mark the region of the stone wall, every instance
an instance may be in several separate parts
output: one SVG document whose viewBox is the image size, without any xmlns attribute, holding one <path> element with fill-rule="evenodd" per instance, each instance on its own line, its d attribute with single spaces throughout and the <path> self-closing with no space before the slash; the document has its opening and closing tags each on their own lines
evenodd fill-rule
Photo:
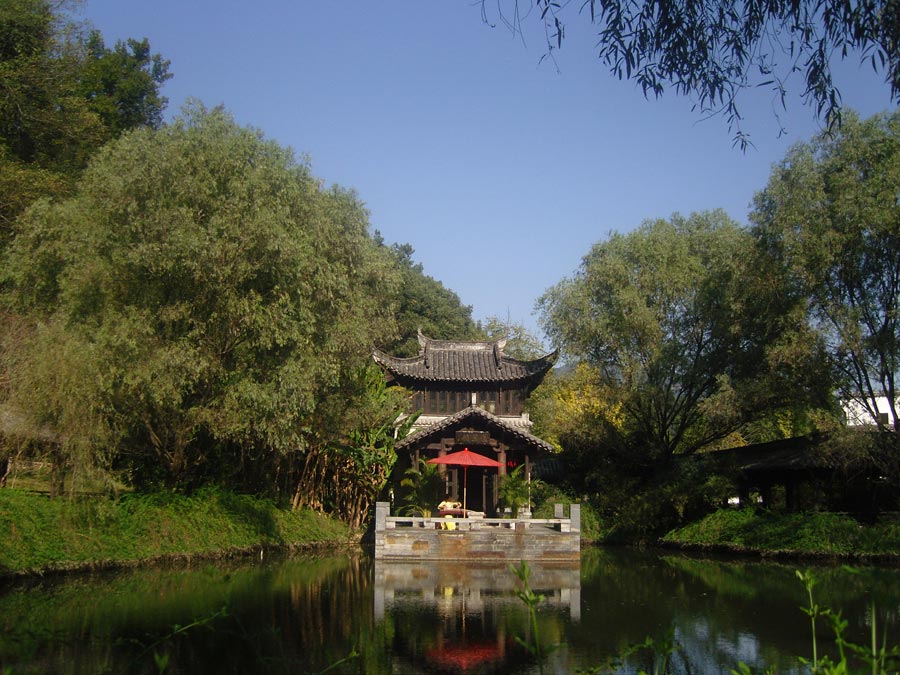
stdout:
<svg viewBox="0 0 900 675">
<path fill-rule="evenodd" d="M 500 561 L 517 562 L 521 560 L 540 561 L 580 561 L 580 505 L 570 505 L 570 517 L 550 520 L 524 519 L 509 521 L 487 519 L 477 522 L 461 519 L 456 529 L 443 529 L 441 519 L 396 519 L 388 516 L 386 503 L 379 503 L 376 509 L 375 558 L 383 560 L 437 560 Z"/>
</svg>

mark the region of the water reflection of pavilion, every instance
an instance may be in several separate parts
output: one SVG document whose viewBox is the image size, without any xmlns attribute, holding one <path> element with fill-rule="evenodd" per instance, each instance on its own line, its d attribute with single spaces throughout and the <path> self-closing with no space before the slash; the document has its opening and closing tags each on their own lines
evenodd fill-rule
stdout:
<svg viewBox="0 0 900 675">
<path fill-rule="evenodd" d="M 487 606 L 499 611 L 503 605 L 521 605 L 516 593 L 522 585 L 507 563 L 484 564 L 446 561 L 398 562 L 387 562 L 376 560 L 374 576 L 374 616 L 376 621 L 383 619 L 386 611 L 397 604 L 431 607 L 439 615 L 458 616 L 481 613 Z M 529 565 L 531 571 L 530 586 L 533 591 L 544 596 L 544 605 L 567 611 L 572 622 L 580 621 L 581 605 L 581 583 L 580 564 L 543 564 L 535 562 Z"/>
</svg>

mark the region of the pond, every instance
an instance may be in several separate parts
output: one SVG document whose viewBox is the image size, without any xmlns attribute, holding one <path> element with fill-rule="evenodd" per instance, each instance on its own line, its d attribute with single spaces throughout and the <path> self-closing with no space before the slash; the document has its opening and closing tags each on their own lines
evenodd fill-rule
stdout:
<svg viewBox="0 0 900 675">
<path fill-rule="evenodd" d="M 609 664 L 607 672 L 632 673 L 653 667 L 654 652 L 632 649 L 651 637 L 676 673 L 727 673 L 741 661 L 756 669 L 774 665 L 779 673 L 806 673 L 796 656 L 811 656 L 809 619 L 798 609 L 809 601 L 795 573 L 796 564 L 691 557 L 670 552 L 596 548 L 583 553 L 580 568 L 531 565 L 531 588 L 545 597 L 536 607 L 536 624 L 517 594 L 517 576 L 504 566 L 452 564 L 383 564 L 363 555 L 250 560 L 180 569 L 149 569 L 20 581 L 0 587 L 0 673 L 321 673 L 441 673 L 541 673 L 532 651 L 538 643 L 545 652 L 543 673 L 571 673 Z M 838 566 L 816 566 L 816 602 L 843 611 L 851 638 L 868 644 L 873 604 L 879 640 L 884 629 L 890 644 L 899 643 L 900 569 L 861 567 L 852 572 Z M 818 633 L 819 649 L 828 648 L 830 631 L 823 626 Z"/>
</svg>

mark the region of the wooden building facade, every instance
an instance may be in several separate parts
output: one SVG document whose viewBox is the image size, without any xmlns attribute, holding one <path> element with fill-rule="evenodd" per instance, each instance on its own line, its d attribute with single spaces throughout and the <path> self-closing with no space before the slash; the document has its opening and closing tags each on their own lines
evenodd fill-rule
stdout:
<svg viewBox="0 0 900 675">
<path fill-rule="evenodd" d="M 501 476 L 521 465 L 529 479 L 535 462 L 553 452 L 552 446 L 531 433 L 532 424 L 524 408 L 528 397 L 556 362 L 557 352 L 532 360 L 513 359 L 504 353 L 505 341 L 451 341 L 430 339 L 419 332 L 420 351 L 417 357 L 397 358 L 378 350 L 373 351 L 373 358 L 382 367 L 389 382 L 405 387 L 412 392 L 411 412 L 421 412 L 410 434 L 396 444 L 399 459 L 396 471 L 402 472 L 410 466 L 416 466 L 420 457 L 429 459 L 467 448 L 501 463 L 500 469 L 470 468 L 466 471 L 450 466 L 446 472 L 446 497 L 459 501 L 463 488 L 461 483 L 465 476 L 468 508 L 493 516 L 498 513 L 499 483 Z"/>
</svg>

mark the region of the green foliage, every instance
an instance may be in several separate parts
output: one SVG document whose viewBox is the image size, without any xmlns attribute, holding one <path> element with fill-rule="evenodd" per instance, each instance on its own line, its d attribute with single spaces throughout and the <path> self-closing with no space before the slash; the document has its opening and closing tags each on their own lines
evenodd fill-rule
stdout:
<svg viewBox="0 0 900 675">
<path fill-rule="evenodd" d="M 601 385 L 613 388 L 616 401 L 621 401 L 623 421 L 619 428 L 611 430 L 618 443 L 644 449 L 650 461 L 667 461 L 674 453 L 690 453 L 724 437 L 772 406 L 772 388 L 764 352 L 771 336 L 758 334 L 752 321 L 742 313 L 745 298 L 755 293 L 749 267 L 752 242 L 748 234 L 719 211 L 645 223 L 642 227 L 626 235 L 615 234 L 591 250 L 574 279 L 563 281 L 541 297 L 542 321 L 552 339 L 574 358 L 585 361 L 595 368 Z"/>
<path fill-rule="evenodd" d="M 638 675 L 667 675 L 671 672 L 670 667 L 674 656 L 680 651 L 681 647 L 675 639 L 674 634 L 670 629 L 664 636 L 657 638 L 649 636 L 641 643 L 630 645 L 603 665 L 583 672 L 579 670 L 579 675 L 603 675 L 608 673 L 619 672 L 633 659 L 646 656 L 652 664 L 649 671 L 642 669 L 638 670 Z"/>
<path fill-rule="evenodd" d="M 532 486 L 533 518 L 554 518 L 554 504 L 568 505 L 574 503 L 580 503 L 581 509 L 581 537 L 583 541 L 597 542 L 601 540 L 601 522 L 593 504 L 575 496 L 571 492 L 556 485 L 543 481 L 533 481 Z"/>
<path fill-rule="evenodd" d="M 71 189 L 71 180 L 68 175 L 52 169 L 41 167 L 38 163 L 25 162 L 15 158 L 9 148 L 0 145 L 0 252 L 5 247 L 11 235 L 11 225 L 16 216 L 25 210 L 28 206 L 41 197 L 67 195 Z"/>
<path fill-rule="evenodd" d="M 896 187 L 900 181 L 899 116 L 892 113 L 862 123 L 850 114 L 840 133 L 796 146 L 774 172 L 767 188 L 757 196 L 753 230 L 745 231 L 715 213 L 648 223 L 630 235 L 615 235 L 592 249 L 575 278 L 563 281 L 542 298 L 543 320 L 551 336 L 578 365 L 537 392 L 530 406 L 539 432 L 563 448 L 576 493 L 593 495 L 605 519 L 621 534 L 652 537 L 661 525 L 672 527 L 713 507 L 725 488 L 710 485 L 701 475 L 694 485 L 665 468 L 671 456 L 826 431 L 830 438 L 816 450 L 824 463 L 835 471 L 833 481 L 808 486 L 823 491 L 810 505 L 873 514 L 897 504 L 892 486 L 900 472 L 896 456 L 896 433 L 868 435 L 840 433 L 833 391 L 867 406 L 875 419 L 874 398 L 881 395 L 896 402 L 900 357 L 900 230 Z M 892 428 L 898 428 L 897 410 L 892 410 Z"/>
<path fill-rule="evenodd" d="M 418 335 L 419 328 L 426 336 L 438 339 L 476 339 L 478 330 L 471 317 L 472 306 L 463 305 L 458 295 L 424 272 L 422 265 L 413 261 L 414 250 L 410 244 L 394 244 L 387 248 L 380 235 L 376 232 L 376 240 L 388 254 L 400 277 L 396 301 L 396 316 L 398 332 L 392 339 L 385 341 L 383 347 L 387 352 L 397 356 L 416 356 L 419 351 Z"/>
<path fill-rule="evenodd" d="M 148 40 L 119 42 L 113 50 L 107 49 L 96 30 L 86 35 L 68 20 L 67 11 L 73 3 L 42 0 L 11 0 L 0 6 L 0 196 L 0 251 L 7 242 L 13 219 L 40 196 L 63 197 L 71 192 L 74 176 L 84 168 L 90 156 L 105 142 L 134 127 L 159 125 L 166 100 L 158 94 L 161 84 L 169 78 L 168 61 L 151 54 Z"/>
<path fill-rule="evenodd" d="M 107 48 L 99 31 L 90 31 L 84 45 L 85 55 L 79 78 L 79 92 L 89 103 L 90 109 L 99 116 L 110 137 L 116 137 L 124 131 L 143 126 L 158 128 L 162 123 L 162 115 L 168 100 L 159 95 L 159 87 L 172 75 L 168 72 L 169 62 L 157 54 L 151 54 L 148 39 L 138 40 L 131 38 L 126 41 L 117 41 L 113 49 Z"/>
<path fill-rule="evenodd" d="M 500 478 L 499 493 L 499 497 L 504 507 L 510 509 L 510 517 L 516 518 L 521 507 L 528 505 L 529 493 L 529 485 L 524 472 L 524 465 L 519 465 L 510 472 Z"/>
<path fill-rule="evenodd" d="M 52 36 L 54 19 L 51 7 L 48 2 L 35 2 L 31 0 L 11 0 L 4 5 L 0 14 L 0 60 L 9 61 L 24 56 L 29 56 L 43 52 Z"/>
<path fill-rule="evenodd" d="M 727 313 L 729 284 L 723 284 L 741 257 L 741 231 L 721 214 L 712 215 L 647 223 L 628 235 L 612 235 L 607 242 L 596 245 L 584 259 L 577 277 L 562 282 L 541 297 L 542 321 L 550 337 L 570 355 L 594 366 L 602 384 L 611 383 L 620 393 L 627 424 L 655 454 L 665 459 L 677 450 L 690 451 L 694 443 L 688 445 L 687 432 L 701 423 L 700 403 L 717 395 L 727 397 L 731 383 L 718 377 L 727 375 L 726 362 L 735 356 L 727 339 L 732 318 Z M 697 332 L 705 339 L 694 339 Z"/>
<path fill-rule="evenodd" d="M 48 0 L 11 0 L 0 9 L 0 92 L 0 139 L 12 156 L 26 162 L 57 163 L 84 163 L 84 147 L 101 140 L 102 133 L 99 122 L 90 112 L 87 101 L 76 94 L 79 66 L 77 43 L 69 37 L 70 31 Z"/>
<path fill-rule="evenodd" d="M 779 514 L 768 511 L 721 509 L 703 518 L 668 533 L 661 539 L 666 542 L 690 546 L 717 547 L 740 551 L 761 551 L 769 553 L 783 553 L 829 555 L 875 555 L 900 553 L 900 524 L 892 520 L 886 520 L 870 525 L 862 524 L 846 514 L 819 512 Z"/>
<path fill-rule="evenodd" d="M 433 511 L 443 498 L 445 488 L 444 479 L 437 464 L 429 464 L 425 458 L 420 458 L 418 466 L 408 468 L 405 472 L 400 484 L 409 491 L 403 496 L 404 505 L 401 509 L 402 513 L 419 515 L 423 517 L 430 517 Z"/>
<path fill-rule="evenodd" d="M 605 491 L 597 498 L 597 506 L 605 526 L 601 533 L 601 541 L 608 543 L 631 543 L 646 544 L 653 543 L 662 532 L 678 523 L 683 522 L 678 513 L 678 504 L 687 497 L 673 487 L 665 484 L 648 483 L 632 479 L 632 480 Z"/>
<path fill-rule="evenodd" d="M 85 174 L 75 197 L 60 204 L 39 203 L 21 218 L 3 270 L 16 311 L 34 318 L 34 333 L 21 348 L 21 364 L 10 377 L 10 404 L 25 414 L 35 429 L 46 427 L 61 438 L 80 438 L 91 447 L 93 465 L 127 470 L 136 484 L 197 485 L 214 478 L 263 489 L 291 490 L 306 449 L 320 450 L 349 438 L 358 421 L 344 414 L 366 396 L 366 379 L 357 377 L 371 346 L 392 328 L 391 308 L 382 301 L 395 288 L 396 275 L 369 235 L 366 213 L 354 194 L 335 188 L 325 190 L 291 152 L 263 139 L 257 131 L 238 127 L 226 112 L 193 106 L 166 128 L 138 130 L 107 146 Z M 76 397 L 65 388 L 76 381 L 81 389 Z"/>
<path fill-rule="evenodd" d="M 859 645 L 850 642 L 844 637 L 848 623 L 841 618 L 841 613 L 819 605 L 815 600 L 813 590 L 819 580 L 809 570 L 801 571 L 797 569 L 796 574 L 806 589 L 809 605 L 800 609 L 809 617 L 812 640 L 812 660 L 801 658 L 801 663 L 809 666 L 813 675 L 844 675 L 851 672 L 851 656 L 855 657 L 874 675 L 885 675 L 890 672 L 895 672 L 900 663 L 900 648 L 895 646 L 889 649 L 883 637 L 880 648 L 878 644 L 877 625 L 874 605 L 871 605 L 870 619 L 871 633 L 871 642 L 869 646 Z M 826 656 L 818 658 L 817 625 L 823 619 L 832 630 L 838 651 L 838 658 L 834 660 Z"/>
<path fill-rule="evenodd" d="M 531 360 L 541 357 L 547 352 L 541 340 L 520 323 L 505 321 L 496 316 L 489 316 L 482 321 L 477 322 L 477 329 L 486 339 L 491 341 L 505 339 L 504 353 L 512 358 L 524 360 Z"/>
<path fill-rule="evenodd" d="M 546 599 L 543 595 L 535 593 L 530 586 L 530 568 L 526 560 L 522 560 L 518 567 L 510 565 L 510 570 L 517 576 L 521 587 L 516 590 L 517 596 L 528 610 L 530 635 L 526 635 L 524 639 L 517 635 L 515 639 L 517 643 L 528 651 L 538 662 L 539 673 L 544 674 L 544 663 L 547 653 L 553 650 L 542 643 L 537 617 L 537 606 Z"/>
<path fill-rule="evenodd" d="M 603 383 L 597 369 L 581 361 L 572 368 L 549 372 L 542 383 L 532 394 L 525 405 L 534 423 L 534 433 L 560 449 L 569 449 L 593 447 L 614 436 L 624 423 L 621 403 L 618 399 L 615 387 Z M 586 470 L 594 473 L 592 466 L 586 466 Z"/>
<path fill-rule="evenodd" d="M 387 482 L 397 458 L 394 447 L 397 439 L 405 436 L 416 417 L 408 417 L 397 428 L 394 423 L 407 404 L 406 391 L 388 386 L 380 368 L 371 363 L 356 372 L 356 382 L 347 388 L 347 396 L 344 400 L 343 418 L 335 420 L 336 426 L 342 422 L 350 425 L 348 436 L 343 442 L 331 443 L 321 451 L 316 448 L 309 449 L 304 469 L 298 480 L 293 503 L 295 508 L 302 506 L 321 507 L 358 529 L 370 514 L 375 501 Z"/>
<path fill-rule="evenodd" d="M 701 115 L 724 114 L 737 143 L 744 149 L 751 143 L 743 128 L 739 96 L 746 88 L 769 87 L 784 108 L 792 74 L 799 75 L 800 94 L 831 131 L 839 127 L 842 117 L 841 95 L 831 76 L 834 63 L 855 53 L 861 62 L 884 74 L 894 100 L 900 93 L 900 31 L 896 9 L 892 3 L 870 3 L 843 6 L 809 0 L 803 2 L 782 0 L 725 1 L 713 4 L 663 1 L 651 7 L 643 3 L 608 0 L 591 0 L 573 5 L 552 0 L 537 0 L 533 4 L 510 0 L 495 3 L 481 1 L 482 19 L 491 25 L 502 24 L 518 35 L 529 22 L 543 23 L 548 57 L 562 47 L 573 12 L 597 30 L 596 49 L 600 60 L 618 79 L 633 79 L 647 97 L 660 97 L 667 88 L 692 99 Z"/>
<path fill-rule="evenodd" d="M 665 470 L 646 475 L 606 464 L 589 477 L 581 475 L 592 455 L 586 450 L 580 458 L 567 451 L 563 456 L 570 464 L 569 489 L 574 494 L 585 495 L 583 489 L 589 484 L 593 490 L 587 494 L 588 501 L 553 495 L 549 497 L 539 491 L 535 499 L 550 499 L 557 502 L 582 501 L 583 538 L 608 543 L 630 543 L 653 544 L 664 533 L 671 529 L 697 520 L 726 503 L 727 498 L 737 493 L 734 483 L 727 476 L 708 473 L 701 465 L 680 462 Z M 550 512 L 540 506 L 538 510 L 544 518 Z M 595 451 L 593 455 L 602 455 L 602 451 Z"/>
<path fill-rule="evenodd" d="M 893 430 L 900 430 L 896 401 L 900 362 L 900 234 L 897 224 L 900 214 L 896 185 L 900 184 L 900 113 L 894 112 L 862 121 L 850 114 L 837 134 L 821 134 L 808 143 L 797 144 L 773 171 L 766 189 L 757 195 L 753 213 L 754 233 L 766 257 L 780 265 L 784 275 L 809 308 L 810 318 L 828 347 L 837 386 L 843 399 L 859 402 L 877 420 L 873 402 L 876 395 L 886 395 L 890 405 Z"/>
</svg>

